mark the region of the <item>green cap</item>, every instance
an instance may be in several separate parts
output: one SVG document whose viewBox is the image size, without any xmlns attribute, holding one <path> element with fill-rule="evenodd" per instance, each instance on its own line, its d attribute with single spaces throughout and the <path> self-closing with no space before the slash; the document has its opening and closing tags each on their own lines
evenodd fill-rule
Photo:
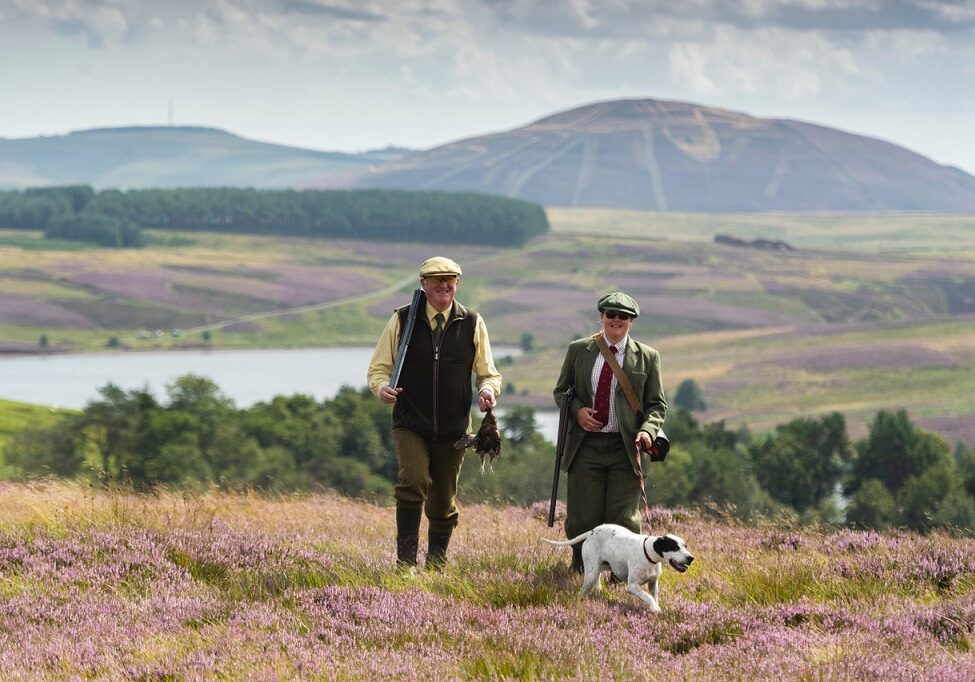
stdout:
<svg viewBox="0 0 975 682">
<path fill-rule="evenodd" d="M 428 259 L 421 264 L 419 270 L 419 277 L 422 278 L 434 276 L 461 276 L 462 272 L 460 267 L 457 263 L 450 259 L 442 256 L 436 256 Z"/>
<path fill-rule="evenodd" d="M 638 317 L 640 313 L 639 306 L 633 298 L 622 292 L 614 292 L 605 295 L 598 300 L 597 309 L 601 312 L 608 310 L 620 311 L 628 314 L 634 317 Z"/>
</svg>

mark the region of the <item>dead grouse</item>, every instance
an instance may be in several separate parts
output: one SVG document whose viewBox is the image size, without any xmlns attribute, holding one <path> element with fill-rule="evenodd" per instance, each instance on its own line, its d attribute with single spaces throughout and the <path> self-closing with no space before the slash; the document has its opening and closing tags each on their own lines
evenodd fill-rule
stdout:
<svg viewBox="0 0 975 682">
<path fill-rule="evenodd" d="M 487 408 L 480 427 L 476 433 L 467 434 L 458 440 L 453 446 L 458 449 L 473 447 L 480 458 L 482 474 L 486 467 L 493 470 L 493 463 L 499 458 L 501 446 L 501 435 L 497 426 L 497 421 L 492 412 L 491 408 Z"/>
</svg>

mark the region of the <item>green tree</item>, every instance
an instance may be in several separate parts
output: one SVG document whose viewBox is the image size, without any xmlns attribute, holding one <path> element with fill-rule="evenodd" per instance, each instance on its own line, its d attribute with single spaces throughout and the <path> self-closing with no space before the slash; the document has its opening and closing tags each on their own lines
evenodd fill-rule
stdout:
<svg viewBox="0 0 975 682">
<path fill-rule="evenodd" d="M 664 428 L 672 444 L 686 444 L 701 438 L 701 427 L 689 410 L 678 407 L 677 409 L 668 411 Z"/>
<path fill-rule="evenodd" d="M 895 495 L 908 478 L 921 475 L 928 468 L 944 462 L 949 458 L 949 449 L 944 439 L 916 428 L 910 420 L 905 409 L 894 413 L 879 411 L 870 425 L 868 437 L 856 444 L 857 455 L 853 464 L 852 473 L 847 492 L 855 492 L 863 481 L 874 479 L 880 480 Z"/>
<path fill-rule="evenodd" d="M 167 385 L 168 407 L 170 411 L 180 412 L 192 415 L 196 422 L 197 446 L 202 453 L 207 453 L 219 424 L 227 420 L 235 411 L 234 402 L 222 393 L 217 385 L 209 378 L 193 374 L 184 374 Z"/>
<path fill-rule="evenodd" d="M 945 495 L 932 515 L 932 520 L 935 526 L 944 528 L 955 529 L 955 528 L 969 530 L 975 529 L 975 499 L 965 491 L 953 486 Z"/>
<path fill-rule="evenodd" d="M 645 473 L 645 484 L 649 504 L 671 508 L 691 506 L 695 487 L 697 468 L 692 456 L 684 445 L 674 445 L 663 463 L 652 463 Z"/>
<path fill-rule="evenodd" d="M 112 382 L 98 389 L 101 398 L 89 402 L 83 410 L 77 423 L 78 435 L 97 449 L 100 459 L 100 476 L 106 480 L 119 482 L 124 479 L 125 469 L 134 452 L 134 445 L 143 421 L 148 413 L 159 407 L 148 389 L 125 391 Z"/>
<path fill-rule="evenodd" d="M 202 487 L 212 480 L 213 475 L 199 447 L 196 434 L 189 432 L 182 432 L 163 442 L 159 449 L 140 458 L 141 481 L 132 480 L 137 488 L 151 488 L 163 484 L 185 487 Z M 174 414 L 160 411 L 158 415 L 171 418 Z"/>
<path fill-rule="evenodd" d="M 689 411 L 703 411 L 707 409 L 700 386 L 692 379 L 686 379 L 679 384 L 674 398 L 674 405 Z"/>
<path fill-rule="evenodd" d="M 139 425 L 133 446 L 125 455 L 123 466 L 129 482 L 138 490 L 150 490 L 159 485 L 184 485 L 201 484 L 210 480 L 211 472 L 199 445 L 200 420 L 191 413 L 157 407 L 146 412 Z"/>
<path fill-rule="evenodd" d="M 327 486 L 336 466 L 336 460 L 339 456 L 339 445 L 342 435 L 341 421 L 336 415 L 330 414 L 311 396 L 297 394 L 289 396 L 276 396 L 269 402 L 259 402 L 239 415 L 242 432 L 255 440 L 261 449 L 280 447 L 291 454 L 297 470 L 307 485 L 317 483 Z"/>
<path fill-rule="evenodd" d="M 893 496 L 884 483 L 877 479 L 869 479 L 861 483 L 859 488 L 849 500 L 846 509 L 846 519 L 849 524 L 862 527 L 879 530 L 887 528 L 897 524 L 899 520 L 896 502 Z"/>
<path fill-rule="evenodd" d="M 505 443 L 517 446 L 527 442 L 538 433 L 535 417 L 535 410 L 528 406 L 515 406 L 507 410 L 499 420 L 499 426 L 505 438 Z"/>
<path fill-rule="evenodd" d="M 971 499 L 965 491 L 953 461 L 946 459 L 907 479 L 895 497 L 901 509 L 902 522 L 909 527 L 916 530 L 926 530 L 939 525 L 950 524 L 971 527 L 972 516 L 968 514 Z"/>
<path fill-rule="evenodd" d="M 820 419 L 798 419 L 779 426 L 766 438 L 751 444 L 749 452 L 757 478 L 764 489 L 776 500 L 804 513 L 819 505 L 833 494 L 846 470 L 851 454 L 844 417 L 839 413 L 833 413 Z"/>
<path fill-rule="evenodd" d="M 75 420 L 70 418 L 61 421 L 48 428 L 40 428 L 28 427 L 15 434 L 5 448 L 4 457 L 7 464 L 19 469 L 30 477 L 45 476 L 73 477 L 80 472 L 84 463 L 84 450 L 78 442 Z"/>
<path fill-rule="evenodd" d="M 968 447 L 963 444 L 959 443 L 956 449 L 955 456 L 956 465 L 964 487 L 969 496 L 975 496 L 975 447 Z"/>
<path fill-rule="evenodd" d="M 754 474 L 748 460 L 729 448 L 714 449 L 701 442 L 693 442 L 688 449 L 691 456 L 688 475 L 692 483 L 688 495 L 688 502 L 698 506 L 714 506 L 720 508 L 734 509 L 742 518 L 750 518 L 755 514 L 772 510 L 775 506 L 767 494 L 763 491 Z"/>
</svg>

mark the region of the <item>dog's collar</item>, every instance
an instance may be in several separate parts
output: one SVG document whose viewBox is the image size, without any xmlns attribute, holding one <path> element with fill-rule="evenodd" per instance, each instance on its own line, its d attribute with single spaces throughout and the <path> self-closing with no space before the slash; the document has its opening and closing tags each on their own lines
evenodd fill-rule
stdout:
<svg viewBox="0 0 975 682">
<path fill-rule="evenodd" d="M 660 562 L 654 561 L 651 557 L 648 551 L 647 552 L 646 544 L 649 538 L 645 538 L 642 546 L 646 559 L 652 564 L 656 564 Z"/>
</svg>

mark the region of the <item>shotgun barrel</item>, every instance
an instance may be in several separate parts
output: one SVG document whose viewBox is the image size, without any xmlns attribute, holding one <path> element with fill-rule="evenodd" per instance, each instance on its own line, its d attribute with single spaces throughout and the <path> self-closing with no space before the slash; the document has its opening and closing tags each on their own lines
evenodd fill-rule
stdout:
<svg viewBox="0 0 975 682">
<path fill-rule="evenodd" d="M 573 386 L 569 386 L 563 395 L 560 410 L 555 459 L 554 475 L 547 522 L 548 527 L 552 527 L 554 524 L 561 465 L 568 436 L 570 407 L 575 393 Z"/>
<path fill-rule="evenodd" d="M 401 329 L 398 349 L 397 354 L 389 384 L 390 388 L 397 389 L 408 347 L 414 328 L 417 316 L 426 299 L 423 290 L 418 288 L 414 290 L 407 319 L 405 328 Z"/>
</svg>

